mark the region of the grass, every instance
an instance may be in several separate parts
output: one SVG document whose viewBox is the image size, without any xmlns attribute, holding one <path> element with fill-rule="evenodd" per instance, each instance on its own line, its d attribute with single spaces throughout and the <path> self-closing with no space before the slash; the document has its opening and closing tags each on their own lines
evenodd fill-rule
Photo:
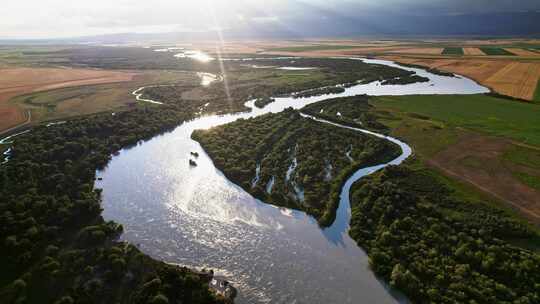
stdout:
<svg viewBox="0 0 540 304">
<path fill-rule="evenodd" d="M 514 56 L 516 55 L 502 48 L 496 47 L 482 47 L 479 49 L 487 55 L 498 56 Z"/>
<path fill-rule="evenodd" d="M 526 185 L 534 189 L 539 190 L 540 190 L 540 177 L 521 172 L 515 172 L 514 175 L 519 180 Z"/>
<path fill-rule="evenodd" d="M 446 49 L 445 47 L 442 53 L 444 55 L 464 55 L 463 48 L 459 47 L 447 47 Z"/>
<path fill-rule="evenodd" d="M 540 146 L 540 109 L 539 105 L 516 102 L 485 95 L 429 95 L 427 96 L 402 96 L 380 97 L 374 98 L 374 104 L 379 108 L 388 108 L 398 110 L 405 113 L 415 113 L 429 117 L 457 127 L 465 128 L 493 135 L 505 137 L 533 145 Z"/>
<path fill-rule="evenodd" d="M 127 102 L 131 100 L 129 89 L 123 85 L 113 84 L 109 85 L 86 86 L 60 89 L 35 93 L 24 95 L 14 98 L 11 102 L 17 103 L 20 107 L 26 110 L 31 110 L 33 114 L 33 121 L 38 122 L 60 119 L 106 111 L 115 110 L 126 105 Z"/>
<path fill-rule="evenodd" d="M 300 46 L 286 47 L 266 49 L 266 51 L 281 52 L 300 52 L 313 51 L 336 50 L 350 49 L 357 48 L 361 48 L 366 46 L 348 45 L 311 45 L 309 46 Z"/>
<path fill-rule="evenodd" d="M 528 226 L 538 233 L 537 237 L 535 238 L 535 242 L 540 241 L 540 229 L 529 224 L 526 220 L 519 216 L 517 216 L 515 211 L 497 199 L 485 193 L 480 191 L 475 187 L 469 184 L 448 176 L 437 169 L 427 167 L 418 160 L 415 160 L 408 163 L 411 168 L 420 169 L 424 170 L 437 181 L 440 182 L 452 190 L 451 196 L 461 201 L 466 201 L 472 204 L 470 206 L 488 206 L 497 210 L 504 212 L 504 214 L 519 221 Z"/>
<path fill-rule="evenodd" d="M 460 200 L 469 202 L 472 207 L 486 205 L 497 210 L 499 210 L 509 217 L 517 220 L 521 223 L 531 228 L 536 234 L 534 238 L 520 239 L 505 238 L 505 240 L 515 246 L 530 250 L 537 252 L 540 252 L 540 230 L 538 227 L 531 225 L 528 221 L 517 215 L 514 210 L 494 198 L 485 194 L 469 184 L 464 183 L 456 179 L 447 176 L 435 169 L 427 168 L 426 169 L 430 174 L 432 176 L 452 190 L 452 196 Z M 452 214 L 459 216 L 458 212 Z M 540 178 L 535 181 L 540 183 Z M 449 209 L 448 212 L 453 213 Z M 422 168 L 425 168 L 421 165 Z"/>
<path fill-rule="evenodd" d="M 392 134 L 400 138 L 405 138 L 408 142 L 414 146 L 416 153 L 424 157 L 429 157 L 434 155 L 449 146 L 457 142 L 460 135 L 463 131 L 457 130 L 454 128 L 448 128 L 444 123 L 428 120 L 410 117 L 410 113 L 399 113 L 394 111 L 390 111 L 391 114 L 382 116 L 378 119 L 392 130 Z"/>
<path fill-rule="evenodd" d="M 153 71 L 151 72 L 145 72 L 141 79 L 135 82 L 105 84 L 73 87 L 57 89 L 39 92 L 18 96 L 10 100 L 10 103 L 14 103 L 22 109 L 32 111 L 32 121 L 37 123 L 46 121 L 59 120 L 108 111 L 119 111 L 125 109 L 128 103 L 136 102 L 131 93 L 140 86 L 162 83 L 187 82 L 199 83 L 199 79 L 192 73 L 186 73 L 174 71 Z"/>
<path fill-rule="evenodd" d="M 540 80 L 539 78 L 537 85 L 533 98 L 533 101 L 540 102 Z"/>
<path fill-rule="evenodd" d="M 505 152 L 503 156 L 505 160 L 518 165 L 528 167 L 533 169 L 540 170 L 540 150 L 531 149 L 526 147 L 515 145 L 513 148 Z"/>
</svg>

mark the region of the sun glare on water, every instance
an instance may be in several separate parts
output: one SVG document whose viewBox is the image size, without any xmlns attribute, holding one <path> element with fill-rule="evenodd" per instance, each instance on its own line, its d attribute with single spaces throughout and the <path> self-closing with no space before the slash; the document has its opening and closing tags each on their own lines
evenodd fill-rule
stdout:
<svg viewBox="0 0 540 304">
<path fill-rule="evenodd" d="M 212 61 L 216 59 L 207 54 L 201 51 L 187 51 L 175 55 L 175 57 L 180 58 L 189 58 L 203 63 L 207 63 Z"/>
</svg>

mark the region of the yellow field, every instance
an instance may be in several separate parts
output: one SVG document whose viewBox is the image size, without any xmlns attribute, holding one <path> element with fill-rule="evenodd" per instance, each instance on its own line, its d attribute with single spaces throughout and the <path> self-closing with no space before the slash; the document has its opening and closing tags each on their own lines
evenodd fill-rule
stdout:
<svg viewBox="0 0 540 304">
<path fill-rule="evenodd" d="M 89 69 L 51 68 L 12 68 L 0 69 L 0 132 L 15 126 L 26 121 L 26 116 L 20 108 L 13 104 L 7 103 L 13 97 L 34 92 L 43 91 L 60 88 L 99 84 L 131 81 L 137 73 L 112 71 L 108 71 Z"/>
<path fill-rule="evenodd" d="M 480 56 L 485 55 L 479 48 L 467 47 L 465 48 L 463 48 L 464 54 L 470 56 Z"/>
<path fill-rule="evenodd" d="M 443 48 L 406 48 L 404 49 L 394 50 L 390 50 L 389 53 L 411 54 L 416 54 L 435 55 L 439 55 L 443 52 Z"/>
<path fill-rule="evenodd" d="M 506 95 L 513 96 L 529 100 L 533 99 L 537 84 L 540 77 L 540 63 L 533 63 L 511 62 L 484 81 L 490 87 L 496 88 L 497 91 Z"/>
<path fill-rule="evenodd" d="M 517 48 L 506 48 L 504 49 L 516 55 L 524 57 L 540 57 L 540 53 L 538 53 L 531 51 L 523 49 Z"/>
<path fill-rule="evenodd" d="M 482 84 L 491 88 L 499 93 L 527 100 L 533 100 L 534 94 L 540 75 L 540 62 L 525 62 L 509 60 L 472 59 L 422 58 L 408 58 L 395 55 L 384 57 L 399 62 L 417 64 L 442 70 L 451 72 L 471 78 Z"/>
</svg>

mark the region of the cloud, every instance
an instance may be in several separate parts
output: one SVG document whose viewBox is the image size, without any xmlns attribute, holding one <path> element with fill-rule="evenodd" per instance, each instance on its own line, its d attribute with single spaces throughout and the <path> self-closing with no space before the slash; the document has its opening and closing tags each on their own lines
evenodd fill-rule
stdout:
<svg viewBox="0 0 540 304">
<path fill-rule="evenodd" d="M 86 1 L 64 0 L 22 0 L 8 1 L 4 0 L 2 4 L 3 15 L 0 19 L 0 37 L 32 37 L 36 38 L 61 37 L 128 32 L 135 32 L 204 30 L 218 27 L 229 28 L 241 25 L 272 23 L 281 23 L 285 20 L 326 20 L 330 22 L 342 22 L 338 19 L 351 19 L 363 16 L 393 14 L 428 15 L 439 14 L 451 14 L 477 12 L 532 10 L 536 11 L 540 9 L 540 2 L 536 0 L 522 0 L 518 2 L 514 0 L 392 0 L 291 0 L 155 0 L 100 0 Z"/>
</svg>

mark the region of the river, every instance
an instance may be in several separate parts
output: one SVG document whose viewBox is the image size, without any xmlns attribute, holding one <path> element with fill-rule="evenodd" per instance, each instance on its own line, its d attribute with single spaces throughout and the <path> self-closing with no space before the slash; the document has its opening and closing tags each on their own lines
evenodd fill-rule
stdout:
<svg viewBox="0 0 540 304">
<path fill-rule="evenodd" d="M 115 156 L 104 170 L 96 172 L 99 178 L 95 186 L 103 189 L 103 217 L 124 224 L 125 231 L 121 238 L 139 246 L 143 252 L 163 261 L 194 267 L 211 268 L 231 281 L 240 291 L 235 303 L 386 303 L 407 302 L 399 294 L 392 292 L 376 278 L 369 268 L 366 254 L 348 235 L 350 212 L 348 193 L 353 182 L 383 167 L 388 164 L 358 170 L 344 185 L 336 221 L 328 229 L 321 229 L 313 218 L 301 212 L 272 206 L 255 199 L 229 180 L 217 169 L 199 144 L 190 138 L 192 131 L 229 123 L 241 118 L 255 117 L 269 112 L 277 113 L 288 107 L 298 108 L 329 98 L 362 94 L 381 95 L 430 94 L 468 94 L 489 92 L 487 89 L 464 77 L 449 77 L 434 75 L 423 70 L 399 67 L 405 69 L 415 71 L 420 75 L 430 78 L 430 82 L 405 85 L 381 85 L 377 82 L 346 88 L 344 93 L 298 99 L 278 98 L 261 110 L 253 106 L 253 101 L 246 103 L 252 112 L 219 116 L 204 116 L 183 124 L 171 132 L 158 136 L 135 147 L 123 150 Z M 403 154 L 391 164 L 399 164 L 413 152 L 407 145 L 395 139 L 384 137 L 401 146 Z M 199 152 L 198 167 L 189 167 L 190 152 Z M 375 60 L 364 60 L 365 62 L 397 66 L 394 62 Z"/>
</svg>

